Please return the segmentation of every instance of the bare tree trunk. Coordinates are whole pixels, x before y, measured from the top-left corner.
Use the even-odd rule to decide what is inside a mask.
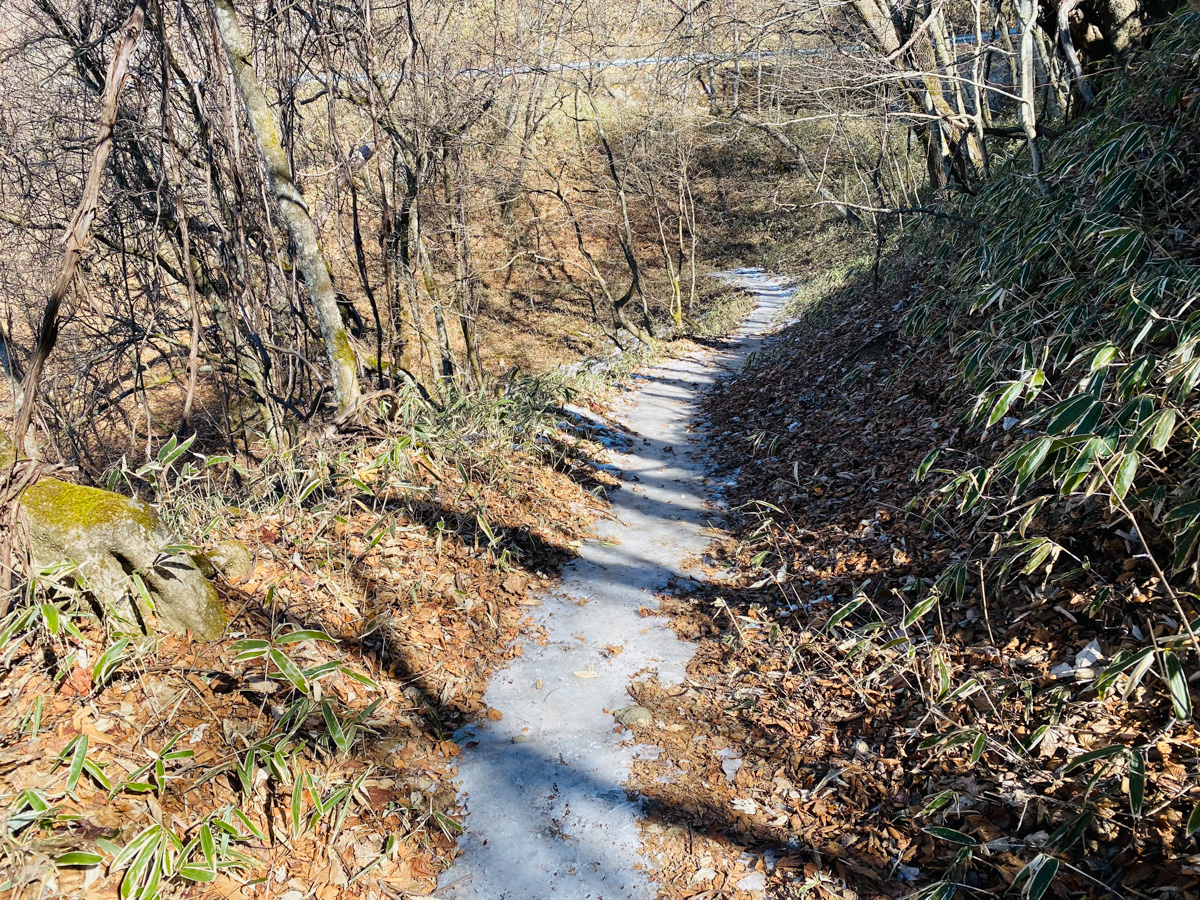
[[[23,384],[21,401],[13,436],[17,450],[23,450],[43,367],[57,340],[59,311],[73,280],[80,256],[87,243],[97,212],[101,179],[112,148],[113,130],[117,114],[118,99],[128,74],[129,62],[143,27],[145,12],[144,0],[138,0],[116,39],[113,56],[106,75],[98,132],[81,201],[67,229],[59,273],[45,306],[35,356]]]
[[[1052,46],[1041,28],[1035,29],[1036,47],[1041,65],[1046,77],[1046,99],[1044,105],[1044,115],[1052,120],[1057,120],[1066,115],[1067,102],[1069,94],[1069,85],[1064,83],[1061,66]]]
[[[618,240],[631,275],[630,284],[624,295],[614,303],[617,319],[625,329],[646,344],[653,336],[653,330],[641,285],[640,269],[637,261],[624,183],[618,171],[613,151],[601,124],[594,100],[590,96],[598,137],[605,152],[610,176],[616,188],[621,218],[621,229]],[[643,320],[640,328],[630,323],[625,308],[635,294],[641,299]]]
[[[463,162],[461,151],[451,152],[448,147],[443,160],[445,192],[455,259],[455,305],[463,340],[468,374],[472,383],[479,388],[483,383],[483,370],[478,351],[476,322],[479,310],[475,289],[475,275],[472,262],[471,239],[465,191],[462,186]]]
[[[1041,154],[1036,139],[1034,36],[1033,31],[1036,26],[1037,0],[1016,0],[1020,24],[1020,42],[1017,62],[1020,100],[1018,108],[1018,122],[1025,135],[1031,158],[1033,176],[1040,175],[1042,164]]]
[[[987,104],[990,102],[986,92],[983,68],[984,53],[982,31],[982,0],[973,0],[975,46],[976,50],[972,65],[972,101],[974,105],[974,113],[973,126],[977,144],[980,148],[982,174],[986,179],[989,167],[984,138],[984,130],[987,119]]]
[[[1120,54],[1129,49],[1145,32],[1144,11],[1140,0],[1102,0],[1097,5],[1100,15],[1103,32],[1114,52]]]
[[[1095,101],[1095,97],[1085,77],[1080,59],[1074,45],[1070,30],[1070,16],[1080,0],[1063,0],[1057,12],[1058,37],[1072,74],[1072,86],[1077,90],[1085,105],[1090,107]],[[1200,0],[1193,0],[1199,5]]]
[[[925,114],[930,120],[925,132],[927,162],[931,182],[935,188],[944,186],[954,163],[952,147],[965,140],[967,155],[975,169],[983,165],[983,150],[976,137],[946,98],[937,68],[936,51],[933,39],[919,24],[907,40],[903,42],[892,10],[886,0],[852,0],[852,6],[877,40],[887,59],[903,72],[911,74],[905,80],[906,90],[914,109]],[[935,22],[931,15],[927,20],[930,26]]]
[[[250,60],[250,45],[241,28],[232,0],[214,0],[215,20],[236,80],[271,188],[290,236],[297,265],[301,271],[315,311],[328,357],[331,378],[339,412],[344,412],[356,404],[360,395],[357,373],[357,359],[342,320],[330,274],[309,209],[293,180],[287,156],[282,144],[278,122],[269,105]]]

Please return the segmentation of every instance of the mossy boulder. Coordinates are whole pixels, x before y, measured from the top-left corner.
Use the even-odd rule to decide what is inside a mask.
[[[103,604],[120,603],[132,594],[131,575],[139,573],[154,602],[154,614],[138,605],[140,616],[154,615],[163,629],[179,634],[189,631],[199,639],[210,640],[221,636],[227,621],[216,592],[187,553],[167,554],[161,552],[173,539],[149,504],[108,491],[69,483],[53,478],[43,478],[21,492],[20,503],[28,530],[32,562],[41,569],[70,558],[79,564],[78,572],[90,593]]]
[[[203,573],[208,577],[213,577],[219,574],[232,582],[240,582],[248,578],[254,569],[254,555],[247,545],[237,540],[227,540],[218,543],[211,551],[196,555],[195,561]]]

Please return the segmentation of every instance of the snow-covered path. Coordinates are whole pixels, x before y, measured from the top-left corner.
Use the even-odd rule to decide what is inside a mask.
[[[613,712],[632,704],[626,690],[631,678],[656,670],[663,683],[680,681],[693,650],[657,617],[644,617],[639,608],[657,609],[656,595],[672,581],[693,577],[680,564],[701,555],[709,541],[700,531],[707,524],[704,443],[689,443],[701,392],[759,347],[793,291],[756,270],[739,270],[724,277],[754,292],[759,306],[741,329],[734,349],[672,360],[644,375],[621,420],[632,436],[632,445],[611,459],[626,484],[611,497],[613,520],[604,520],[578,558],[564,570],[561,585],[535,611],[534,618],[549,634],[545,645],[526,640],[524,654],[495,676],[484,700],[504,717],[464,727],[455,737],[464,749],[458,773],[467,814],[459,859],[443,877],[439,896],[496,900],[587,900],[649,900],[656,895],[639,853],[638,802],[629,800],[623,786],[638,748],[614,728]]]

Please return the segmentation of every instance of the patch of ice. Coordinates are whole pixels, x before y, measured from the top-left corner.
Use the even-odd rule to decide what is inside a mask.
[[[1082,668],[1089,668],[1093,667],[1095,663],[1104,658],[1104,655],[1097,640],[1092,640],[1089,644],[1078,653],[1075,658],[1075,666],[1077,669]]]
[[[765,890],[767,885],[766,876],[760,872],[752,872],[739,880],[736,884],[738,889],[749,892],[760,892]]]
[[[736,775],[744,763],[744,762],[732,748],[723,748],[717,751],[717,756],[722,760],[721,767],[727,781],[733,782]]]

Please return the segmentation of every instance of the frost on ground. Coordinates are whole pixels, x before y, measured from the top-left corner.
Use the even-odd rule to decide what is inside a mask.
[[[699,393],[760,345],[764,335],[792,293],[785,285],[754,270],[740,270],[723,277],[754,292],[760,301],[732,350],[670,361],[644,376],[623,418],[633,444],[612,459],[626,485],[612,497],[612,514],[564,573],[559,589],[544,597],[533,618],[548,636],[543,644],[527,644],[523,655],[495,676],[486,696],[490,719],[463,728],[455,737],[464,750],[459,772],[466,819],[459,860],[441,879],[447,895],[487,897],[491,900],[541,900],[553,896],[600,899],[651,898],[656,894],[639,853],[638,804],[623,788],[638,749],[614,722],[614,713],[629,707],[628,683],[641,673],[656,672],[662,684],[680,681],[693,650],[658,619],[656,594],[673,582],[691,578],[681,562],[702,553],[709,541],[700,531],[707,524],[704,447],[690,432]]]

